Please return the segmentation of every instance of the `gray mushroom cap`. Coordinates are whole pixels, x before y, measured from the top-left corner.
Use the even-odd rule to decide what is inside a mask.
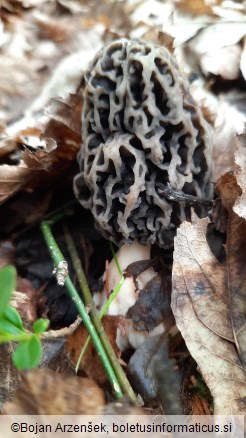
[[[80,172],[75,178],[74,183],[75,194],[83,206],[91,210],[94,217],[96,226],[104,236],[118,244],[131,243],[136,239],[142,244],[155,243],[164,247],[171,246],[177,226],[184,220],[190,218],[191,206],[186,202],[178,202],[165,195],[165,188],[169,187],[174,191],[200,198],[212,199],[212,186],[209,182],[212,166],[211,149],[212,145],[210,128],[189,93],[187,82],[178,68],[171,54],[165,48],[146,42],[121,39],[108,44],[98,52],[85,75],[85,98],[82,117],[82,144],[79,156]],[[205,215],[205,208],[201,206],[194,207],[199,216]]]

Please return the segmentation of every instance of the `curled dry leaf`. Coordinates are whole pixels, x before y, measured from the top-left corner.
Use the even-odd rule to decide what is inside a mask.
[[[175,367],[176,363],[174,359],[169,359],[168,344],[168,336],[161,334],[148,339],[142,344],[137,349],[132,356],[128,364],[128,371],[132,378],[135,390],[142,396],[146,403],[154,399],[158,398],[162,403],[165,413],[169,415],[182,414],[182,409],[180,403],[180,375]]]
[[[158,381],[155,370],[155,360],[166,364],[168,361],[168,340],[166,335],[158,335],[148,339],[139,346],[131,357],[128,364],[128,370],[135,389],[143,398],[147,403],[157,397],[158,385]]]
[[[1,160],[5,157],[7,156],[16,149],[16,140],[13,138],[8,137],[4,132],[2,133],[0,133],[0,156]]]
[[[16,137],[18,142],[25,146],[25,150],[21,154],[20,164],[16,165],[1,164],[0,168],[0,203],[2,203],[14,194],[25,187],[33,188],[38,187],[42,187],[48,184],[55,179],[62,178],[75,163],[77,153],[81,144],[81,138],[80,134],[81,126],[82,97],[76,94],[70,96],[66,99],[53,99],[49,111],[49,116],[43,131],[42,132],[34,128],[22,132]]]
[[[19,190],[32,179],[34,171],[30,168],[27,168],[23,163],[18,166],[0,165],[0,203],[2,203]]]
[[[171,327],[173,323],[173,320],[170,307],[170,292],[171,286],[169,276],[163,277],[156,275],[148,282],[144,288],[139,291],[138,298],[134,305],[129,308],[127,312],[126,317],[132,320],[134,329],[137,330],[144,330],[151,331],[162,322],[167,329]]]
[[[184,222],[178,230],[175,242],[173,273],[173,284],[172,307],[177,325],[183,336],[190,352],[196,361],[209,388],[214,399],[214,413],[219,415],[234,414],[246,414],[246,408],[245,398],[246,394],[246,376],[245,369],[237,348],[239,338],[245,335],[245,324],[241,317],[242,309],[240,313],[240,329],[231,316],[234,303],[229,297],[232,290],[230,282],[228,287],[228,276],[232,276],[227,271],[226,266],[220,264],[209,249],[206,238],[206,230],[209,222],[208,218],[202,219],[193,216],[192,223]],[[235,282],[233,286],[233,293],[238,294],[238,289]],[[244,260],[241,251],[239,257]],[[235,314],[239,310],[234,309]]]

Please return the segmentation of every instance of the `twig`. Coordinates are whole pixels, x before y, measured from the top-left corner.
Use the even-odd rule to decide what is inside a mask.
[[[81,317],[79,315],[76,319],[70,326],[55,330],[49,330],[43,333],[42,334],[42,339],[56,339],[63,338],[66,336],[73,334],[76,329],[78,328],[82,321]]]
[[[69,294],[74,302],[81,318],[91,337],[97,351],[101,359],[104,368],[113,389],[117,398],[121,398],[123,395],[120,385],[102,344],[100,339],[88,315],[84,305],[81,300],[68,274],[64,282]],[[59,265],[65,261],[64,257],[59,248],[52,234],[50,225],[52,225],[54,221],[43,221],[41,224],[41,228],[50,253],[54,263],[57,270]]]
[[[71,236],[66,225],[63,226],[64,231],[64,235],[74,268],[76,272],[86,305],[90,305],[90,315],[99,336],[109,359],[117,377],[123,390],[128,396],[131,400],[135,401],[137,400],[134,392],[123,370],[111,345],[105,331],[102,323],[100,319],[105,313],[100,312],[100,315],[98,315],[87,281],[75,246]],[[80,356],[82,357],[89,343],[90,338],[87,338],[86,343],[85,343]]]

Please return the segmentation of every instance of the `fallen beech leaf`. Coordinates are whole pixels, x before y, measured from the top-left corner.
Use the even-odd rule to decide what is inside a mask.
[[[184,222],[178,230],[175,242],[173,273],[173,283],[172,306],[177,325],[182,334],[190,352],[198,364],[204,379],[211,391],[214,401],[214,413],[219,415],[234,414],[246,414],[246,408],[246,373],[235,346],[235,331],[231,324],[231,318],[229,305],[228,281],[226,267],[220,264],[212,254],[206,240],[206,231],[209,219],[199,219],[193,214],[192,223]]]
[[[234,175],[226,175],[219,179],[216,187],[220,194],[222,202],[229,212],[227,234],[227,241],[226,245],[229,297],[228,295],[229,303],[230,313],[237,350],[240,357],[246,367],[246,314],[245,310],[246,288],[246,265],[245,261],[246,245],[246,222],[244,216],[246,208],[245,197],[245,150],[239,147],[236,154],[237,165],[240,165],[240,170],[235,177]],[[244,136],[238,136],[239,139],[244,140]],[[235,211],[239,211],[240,217]]]
[[[229,216],[226,250],[227,254],[228,284],[229,286],[229,303],[234,335],[239,356],[246,367],[246,314],[245,310],[246,292],[246,265],[245,261],[246,247],[246,221],[240,217],[231,209]]]
[[[88,379],[72,376],[65,376],[61,374],[57,374],[49,369],[36,369],[22,374],[22,381],[15,393],[13,402],[6,403],[4,407],[4,415],[22,415],[26,414],[31,415],[74,415],[82,414],[86,415],[91,414],[101,414],[104,404],[104,396],[102,390],[92,381]]]

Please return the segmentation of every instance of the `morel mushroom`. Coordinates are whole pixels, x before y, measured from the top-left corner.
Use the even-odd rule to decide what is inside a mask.
[[[190,219],[190,205],[185,202],[174,202],[165,195],[165,189],[170,186],[172,190],[200,198],[211,198],[211,184],[208,184],[211,171],[211,141],[210,130],[202,115],[189,94],[187,81],[183,77],[170,53],[164,48],[147,42],[133,41],[123,39],[112,42],[98,52],[85,76],[85,99],[82,120],[82,135],[83,143],[79,159],[81,172],[75,179],[75,191],[81,204],[92,211],[96,226],[104,236],[117,244],[132,243],[136,238],[141,244],[156,243],[164,247],[169,245],[177,227],[183,219]],[[195,208],[200,215],[202,210],[200,206]]]
[[[113,241],[120,246],[125,243],[130,244],[135,240],[144,245],[156,243],[163,248],[172,246],[176,228],[184,220],[190,218],[192,204],[200,217],[205,213],[204,204],[199,203],[199,199],[210,199],[212,195],[212,187],[209,181],[211,170],[211,135],[209,127],[189,93],[188,83],[179,70],[173,57],[166,48],[147,42],[120,39],[107,45],[98,52],[85,75],[85,98],[82,119],[82,135],[83,143],[79,157],[81,173],[75,177],[74,185],[76,195],[83,206],[91,210],[94,217],[96,226],[103,236]]]

